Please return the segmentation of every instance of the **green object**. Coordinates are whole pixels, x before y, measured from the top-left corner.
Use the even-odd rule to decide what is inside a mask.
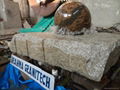
[[[28,28],[19,30],[20,33],[35,32],[47,32],[50,28],[50,27],[54,25],[54,16],[50,16],[48,17],[44,17],[41,19],[40,20],[38,23],[31,28]]]

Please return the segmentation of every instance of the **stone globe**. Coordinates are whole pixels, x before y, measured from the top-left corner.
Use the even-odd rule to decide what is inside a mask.
[[[85,28],[89,29],[91,25],[91,16],[89,11],[87,7],[81,3],[79,2],[69,1],[71,2],[66,2],[60,6],[57,10],[55,14],[55,25],[56,25],[60,28],[66,28],[70,31],[73,32],[80,31],[84,28]]]

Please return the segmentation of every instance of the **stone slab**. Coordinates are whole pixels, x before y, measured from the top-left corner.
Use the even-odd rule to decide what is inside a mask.
[[[10,48],[12,52],[19,54],[19,55],[28,56],[32,59],[38,60],[42,62],[44,62],[43,47],[43,41],[45,37],[46,39],[46,36],[41,34],[42,33],[30,33],[26,34],[16,34],[13,38],[10,44]],[[41,36],[41,37],[38,36],[42,35]]]
[[[64,69],[68,70],[72,72],[75,72],[84,76],[92,80],[96,81],[100,81],[104,73],[106,73],[118,60],[120,56],[120,34],[106,33],[99,33],[86,35],[76,36],[64,36],[58,35],[51,33],[42,33],[38,32],[40,33],[34,33],[18,34],[13,37],[12,42],[11,40],[12,48],[10,45],[11,51],[16,52],[19,54],[23,53],[21,54],[24,56],[26,56],[27,55],[33,59],[47,63],[54,66],[58,66]],[[16,43],[17,52],[15,48],[14,50],[13,47],[16,44],[12,44],[16,38],[17,45]]]
[[[25,19],[29,17],[29,8],[28,1],[26,0],[13,0],[13,1],[18,3],[19,5],[20,10],[22,19]]]
[[[0,29],[6,29],[17,28],[21,28],[22,26],[22,24],[20,14],[19,5],[11,0],[0,0],[0,18],[4,19],[2,20],[4,21],[0,23]]]

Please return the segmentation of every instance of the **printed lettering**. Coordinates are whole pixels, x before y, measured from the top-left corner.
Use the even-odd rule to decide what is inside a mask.
[[[25,70],[28,74],[29,65],[25,64]]]
[[[43,85],[45,85],[46,80],[46,76],[44,74],[42,78],[43,80]]]
[[[46,87],[50,88],[50,78],[48,77],[46,77]]]
[[[39,76],[40,79],[41,84],[43,81],[42,77],[42,73],[40,71],[40,78]]]
[[[31,78],[37,82],[45,88],[45,89],[52,90],[54,89],[54,86],[52,83],[54,83],[54,77],[49,74],[46,73],[42,70],[34,66],[28,62],[24,61],[21,59],[15,56],[12,56],[11,59],[11,64],[12,64],[16,67],[18,67],[21,71],[21,68],[23,72],[27,73],[27,75],[31,76]],[[51,82],[52,79],[53,82]],[[53,86],[51,86],[52,84]]]

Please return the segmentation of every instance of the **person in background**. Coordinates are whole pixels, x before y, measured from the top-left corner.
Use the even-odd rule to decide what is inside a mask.
[[[35,32],[47,32],[50,28],[50,27],[54,25],[54,16],[55,12],[60,5],[62,4],[60,0],[28,0],[30,7],[34,9],[32,10],[34,10],[36,15],[39,15],[39,17],[43,16],[42,17],[38,22],[39,23],[35,24],[32,28],[23,29],[19,30],[20,33]]]

